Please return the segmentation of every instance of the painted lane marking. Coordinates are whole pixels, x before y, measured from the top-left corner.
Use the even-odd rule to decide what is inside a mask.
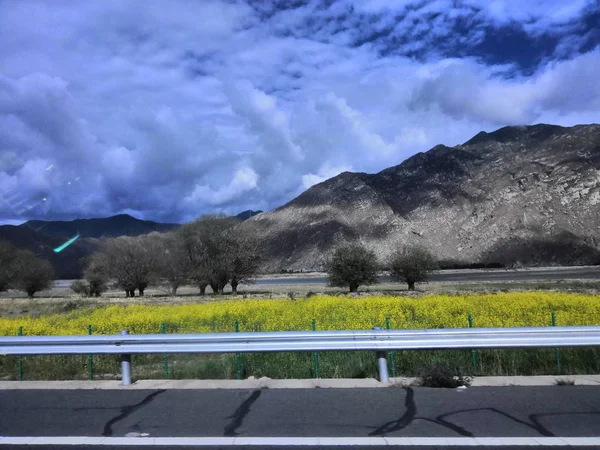
[[[70,436],[56,437],[37,436],[22,437],[0,436],[0,447],[4,445],[50,445],[71,446],[75,445],[98,446],[107,446],[130,445],[167,447],[174,446],[258,446],[262,447],[275,446],[430,446],[438,445],[451,446],[492,446],[496,447],[525,446],[559,446],[600,447],[600,437],[483,437],[479,438],[461,437],[438,438],[430,437],[255,437],[101,437]]]

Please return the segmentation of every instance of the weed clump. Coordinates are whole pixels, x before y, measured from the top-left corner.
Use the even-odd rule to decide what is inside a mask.
[[[431,361],[424,364],[423,365],[420,372],[419,381],[419,385],[424,387],[445,388],[456,388],[462,386],[470,386],[472,378],[461,374],[460,369],[447,361]]]

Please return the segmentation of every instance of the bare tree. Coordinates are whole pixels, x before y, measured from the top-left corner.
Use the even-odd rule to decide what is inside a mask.
[[[94,255],[95,258],[103,258],[107,261],[110,277],[114,279],[117,287],[124,290],[127,297],[135,297],[136,281],[133,266],[135,264],[136,254],[132,240],[128,237],[120,237],[105,241],[103,247],[97,255]]]
[[[28,250],[19,250],[17,253],[13,263],[15,273],[14,282],[10,284],[17,289],[26,292],[31,299],[38,292],[49,288],[53,285],[54,275],[54,270],[49,262],[36,256],[34,253]]]
[[[422,247],[413,246],[397,250],[389,259],[390,275],[397,281],[407,283],[409,290],[415,290],[415,282],[423,282],[428,280],[430,274],[438,268],[435,258],[428,250]]]
[[[356,292],[359,286],[373,284],[377,282],[377,274],[379,267],[375,253],[369,250],[360,244],[346,244],[335,249],[326,266],[330,286],[349,287],[349,292]]]
[[[199,286],[201,294],[205,293],[206,286],[210,285],[214,293],[222,293],[229,280],[229,276],[227,260],[227,242],[224,237],[226,231],[234,227],[240,221],[224,215],[205,215],[195,221],[184,225],[177,232],[183,242],[184,249],[190,265],[190,278]]]
[[[190,262],[185,250],[185,246],[183,241],[177,234],[171,233],[159,234],[161,233],[152,233],[150,236],[156,239],[160,246],[159,271],[160,276],[167,284],[170,289],[171,295],[176,295],[178,287],[188,283],[190,274]]]
[[[84,258],[84,264],[86,267],[83,274],[84,278],[87,282],[87,289],[88,295],[98,297],[108,289],[108,283],[110,279],[110,269],[109,260],[107,254],[102,252],[97,252],[88,257]]]
[[[139,236],[137,237],[119,237],[106,242],[102,251],[106,256],[111,277],[116,279],[118,287],[125,290],[127,297],[134,297],[137,288],[140,296],[144,296],[144,291],[149,285],[158,283],[160,268],[160,246],[156,240],[148,236]]]
[[[134,267],[136,286],[139,292],[140,296],[144,296],[144,290],[150,285],[157,285],[160,281],[160,276],[162,252],[163,249],[157,239],[150,235],[144,235],[134,238],[137,251],[137,263]]]
[[[14,271],[14,261],[17,254],[16,248],[10,243],[8,241],[0,240],[0,292],[7,290],[14,279],[15,274]]]
[[[260,261],[260,245],[256,238],[247,232],[243,232],[238,228],[230,228],[223,233],[223,238],[225,246],[224,252],[224,256],[227,273],[228,278],[232,288],[232,292],[236,294],[239,283],[247,281],[257,273]]]

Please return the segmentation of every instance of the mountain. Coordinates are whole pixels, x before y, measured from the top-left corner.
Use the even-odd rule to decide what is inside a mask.
[[[251,218],[257,215],[262,213],[263,211],[260,210],[256,211],[250,210],[246,210],[236,215],[235,217],[243,221]]]
[[[134,236],[151,233],[155,231],[160,232],[165,232],[173,229],[179,226],[179,224],[169,223],[159,223],[151,221],[146,221],[138,219],[126,214],[122,214],[106,218],[86,219],[80,219],[69,221],[40,221],[34,220],[23,223],[20,227],[27,228],[41,232],[47,235],[58,236],[65,238],[70,238],[78,234],[83,237],[94,238],[114,237],[123,236]]]
[[[63,244],[67,240],[58,236],[49,236],[26,227],[6,225],[0,227],[0,239],[9,241],[17,247],[31,250],[37,255],[50,261],[55,270],[57,278],[68,279],[76,278],[80,276],[82,269],[80,259],[92,253],[100,246],[100,240],[92,238],[79,239],[59,253],[55,253],[53,249]]]
[[[79,219],[71,221],[28,221],[18,226],[0,226],[0,239],[7,240],[13,243],[16,247],[30,249],[39,256],[50,261],[55,269],[57,278],[69,279],[79,277],[82,271],[81,258],[89,255],[99,248],[102,238],[125,236],[135,236],[155,232],[166,232],[179,226],[178,224],[153,222],[140,220],[125,214],[105,218],[95,219]],[[52,250],[76,235],[82,236],[78,240],[57,254]]]
[[[426,152],[417,154],[398,165],[374,174],[345,172],[314,186],[284,206],[245,221],[241,226],[258,235],[265,248],[264,271],[320,269],[335,245],[348,240],[359,240],[374,250],[383,262],[393,249],[409,244],[418,244],[430,249],[439,260],[456,263],[488,263],[533,265],[550,264],[600,264],[600,125],[563,126],[541,125],[505,127],[491,133],[482,132],[463,144],[452,147],[439,145]]]

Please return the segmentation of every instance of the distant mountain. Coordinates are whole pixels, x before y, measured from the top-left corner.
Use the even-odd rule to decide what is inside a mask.
[[[375,174],[345,172],[314,186],[284,206],[252,218],[239,225],[260,237],[265,253],[264,271],[320,269],[335,245],[348,240],[358,240],[374,250],[383,262],[396,247],[417,243],[431,250],[439,260],[461,263],[485,262],[489,263],[537,265],[544,264],[600,264],[600,125],[582,125],[569,127],[542,125],[505,127],[491,133],[482,132],[463,144],[453,147],[439,145],[424,153],[419,153],[400,164]]]
[[[0,239],[6,240],[12,243],[17,247],[31,250],[37,255],[51,262],[56,272],[57,278],[68,279],[76,278],[80,276],[82,269],[80,259],[94,252],[99,246],[101,241],[95,238],[79,239],[58,254],[52,250],[64,243],[67,240],[58,236],[50,236],[33,230],[26,227],[5,225],[0,227]]]
[[[179,226],[179,224],[171,223],[159,223],[151,221],[146,221],[138,219],[126,214],[122,214],[106,218],[84,219],[78,219],[70,221],[40,221],[36,220],[28,221],[20,225],[20,227],[38,231],[51,236],[59,236],[65,238],[71,238],[77,234],[87,238],[99,238],[125,236],[134,236],[151,233],[155,231],[160,232],[167,232]]]
[[[256,211],[250,210],[246,210],[236,215],[235,217],[243,221],[244,221],[264,212],[260,210]]]
[[[30,249],[39,256],[49,260],[52,264],[59,278],[76,278],[80,276],[82,269],[80,259],[93,253],[101,244],[103,238],[109,238],[121,236],[134,236],[156,232],[165,232],[175,229],[180,224],[166,223],[160,223],[140,220],[128,215],[123,214],[106,218],[94,219],[79,219],[71,221],[38,221],[32,220],[18,226],[0,226],[0,238],[11,242],[17,247]],[[52,250],[78,234],[82,237],[57,254]]]

